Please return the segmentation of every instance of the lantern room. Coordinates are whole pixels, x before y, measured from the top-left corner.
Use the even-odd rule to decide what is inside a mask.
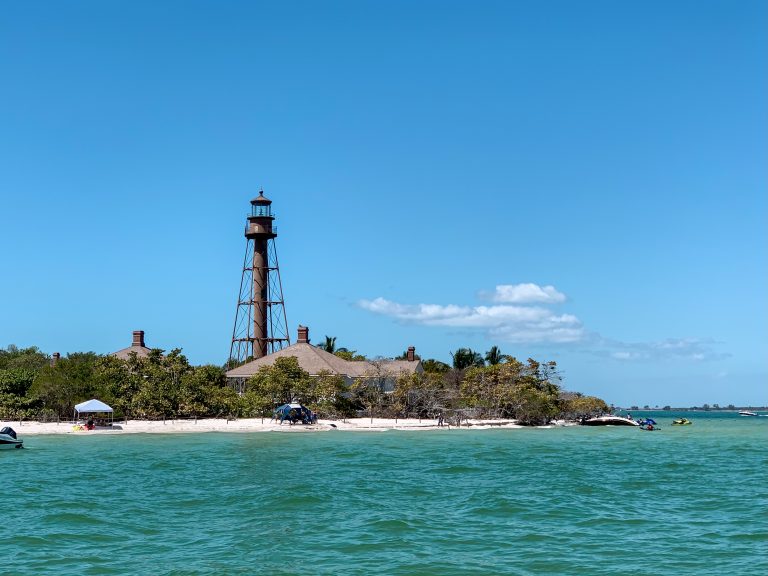
[[[271,208],[272,201],[267,198],[263,195],[263,191],[260,191],[259,196],[250,201],[252,206],[250,217],[272,217]]]

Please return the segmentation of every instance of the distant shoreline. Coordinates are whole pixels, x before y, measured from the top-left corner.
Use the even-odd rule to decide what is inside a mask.
[[[657,412],[737,412],[745,410],[756,411],[768,411],[768,407],[764,406],[739,406],[741,407],[727,408],[682,407],[662,408],[661,407],[649,408],[615,408],[615,411],[620,412],[644,412],[648,411]]]

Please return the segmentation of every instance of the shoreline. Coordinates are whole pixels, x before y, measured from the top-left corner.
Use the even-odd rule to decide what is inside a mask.
[[[460,427],[444,424],[439,427],[436,420],[368,418],[362,417],[343,420],[320,420],[315,424],[310,425],[282,423],[274,420],[257,418],[230,420],[224,419],[168,420],[164,421],[132,420],[115,422],[112,427],[98,427],[94,430],[77,430],[75,422],[65,422],[5,421],[0,422],[0,428],[8,426],[14,429],[20,438],[29,435],[58,435],[63,434],[88,435],[149,433],[156,434],[227,432],[240,433],[279,432],[319,432],[342,431],[382,432],[391,430],[404,431],[456,430],[517,429],[527,427],[519,424],[514,420],[476,420],[472,419],[462,422]],[[547,428],[572,424],[562,421],[558,421],[543,427]]]

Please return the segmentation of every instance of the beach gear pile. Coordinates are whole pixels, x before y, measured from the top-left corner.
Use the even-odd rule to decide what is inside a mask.
[[[279,420],[281,424],[287,419],[291,425],[300,422],[303,424],[313,424],[317,423],[317,415],[313,413],[310,409],[297,403],[291,403],[279,406],[274,413],[274,419]]]

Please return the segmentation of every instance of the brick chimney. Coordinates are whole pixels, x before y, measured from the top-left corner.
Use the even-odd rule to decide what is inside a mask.
[[[57,364],[60,359],[60,353],[55,351],[52,355],[50,364],[51,366],[55,366]]]
[[[413,346],[409,346],[407,350],[407,361],[412,362],[416,361],[415,360],[415,347]]]
[[[144,336],[144,330],[134,330],[133,333],[133,338],[132,347],[145,347]]]
[[[303,326],[299,324],[298,331],[297,343],[309,343],[309,331],[308,327]]]

